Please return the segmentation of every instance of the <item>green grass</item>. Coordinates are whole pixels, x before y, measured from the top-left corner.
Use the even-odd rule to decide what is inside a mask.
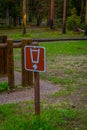
[[[86,98],[87,94],[86,90],[87,86],[87,41],[69,41],[65,42],[60,42],[44,43],[40,43],[40,46],[44,46],[46,49],[46,53],[47,69],[45,73],[40,73],[40,77],[45,80],[45,79],[51,81],[51,83],[55,84],[59,87],[61,88],[60,91],[54,93],[47,97],[52,99],[53,103],[52,101],[49,107],[49,102],[45,101],[41,102],[41,113],[40,117],[36,117],[34,114],[34,102],[23,102],[16,104],[0,105],[0,130],[87,130],[87,110],[85,109],[86,103]],[[55,31],[51,31],[48,29],[44,30],[38,29],[35,30],[28,30],[27,34],[23,36],[22,34],[22,30],[14,30],[1,31],[1,34],[7,34],[9,38],[16,39],[22,39],[23,37],[30,38],[53,38],[75,36],[81,36],[84,34],[81,34],[69,32],[65,35],[63,35],[59,32],[54,30]],[[14,53],[15,69],[17,71],[21,71],[21,49],[14,49]],[[74,95],[75,100],[78,95],[79,103],[75,104],[75,108],[71,108],[69,98],[72,99],[71,95]],[[5,85],[1,85],[3,90],[6,85],[5,83]],[[83,100],[82,103],[80,100]],[[58,100],[58,102],[55,101]]]
[[[9,89],[9,86],[7,82],[3,82],[5,83],[0,83],[0,92],[4,91]]]
[[[74,55],[72,56],[76,55],[74,56],[79,55],[87,55],[87,41],[69,41],[65,42],[59,42],[45,43],[41,44],[41,46],[44,46],[46,48],[47,56],[51,56],[50,57],[58,55]]]
[[[65,97],[69,96],[76,91],[82,88],[80,87],[82,86],[77,86],[73,85],[75,86],[71,85],[73,86],[65,85],[67,86],[63,86],[65,87],[59,91],[52,94],[52,97],[55,97],[53,98],[58,97]]]
[[[69,85],[73,83],[77,83],[75,81],[77,80],[78,81],[80,77],[84,76],[83,77],[83,79],[86,79],[87,73],[87,68],[86,70],[87,62],[86,56],[87,54],[87,41],[79,41],[75,42],[74,41],[70,42],[55,42],[51,44],[52,43],[48,44],[50,43],[44,44],[46,43],[40,44],[46,48],[47,60],[47,70],[45,74],[41,74],[41,76],[42,78],[50,80],[53,83],[59,84],[58,83],[63,85],[64,84]],[[61,75],[63,76],[60,76]]]
[[[81,88],[85,88],[86,91],[87,81],[86,82],[87,77],[87,41],[72,41],[70,42],[54,42],[49,44],[49,43],[46,44],[44,43],[40,45],[44,45],[42,46],[46,47],[47,57],[47,71],[45,73],[41,73],[41,78],[51,81],[53,84],[57,84],[58,86],[62,88],[62,90],[53,94],[52,93],[52,97],[66,97],[72,94],[77,91],[78,92]],[[85,93],[79,96],[85,96]]]
[[[59,91],[61,92],[57,92],[53,95],[56,96],[66,96],[72,93],[77,90],[79,90],[82,86],[86,86],[87,84],[86,80],[87,74],[87,57],[86,59],[87,51],[87,41],[72,41],[70,42],[60,42],[44,43],[40,43],[40,46],[44,46],[46,49],[46,51],[47,69],[45,73],[40,73],[40,77],[43,79],[49,80],[50,81],[54,84],[58,84],[64,88],[64,90]],[[21,61],[21,57],[20,56],[21,50],[19,49],[15,49],[14,51],[15,55],[15,59],[16,63],[20,61],[19,60]],[[14,65],[16,66],[15,69],[17,71],[21,71],[20,66]]]
[[[33,110],[31,114],[30,110],[31,112],[31,108],[28,106],[32,104],[28,103],[23,103],[24,106],[19,105],[21,104],[14,104],[4,105],[0,106],[0,130],[50,130],[48,129],[53,130],[75,130],[77,128],[79,130],[86,130],[87,128],[86,124],[87,122],[87,117],[85,113],[85,112],[74,109],[61,109],[56,106],[54,107],[56,108],[49,106],[51,107],[44,108],[41,113],[41,115],[37,117],[35,116]],[[26,109],[22,109],[24,108],[25,108]]]
[[[67,31],[67,32],[64,36],[61,31],[57,30],[51,30],[48,28],[37,28],[33,29],[31,28],[27,28],[27,34],[23,35],[23,30],[21,29],[11,29],[7,30],[9,29],[5,30],[7,29],[3,30],[0,30],[0,35],[6,35],[9,37],[7,38],[17,39],[21,39],[25,37],[28,38],[57,38],[72,37],[77,37],[75,36],[80,37],[82,36],[83,38],[84,34],[82,33],[77,32]]]

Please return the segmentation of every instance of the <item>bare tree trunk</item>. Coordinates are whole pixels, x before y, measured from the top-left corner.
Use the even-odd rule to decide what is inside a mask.
[[[9,13],[9,8],[7,8],[6,11],[6,25],[9,26],[10,24]]]
[[[17,23],[17,17],[15,16],[14,15],[13,20],[14,27],[16,27]]]
[[[87,0],[86,1],[86,9],[85,20],[85,26],[86,24],[85,29],[85,34],[87,37]]]
[[[54,20],[54,0],[51,0],[50,9],[50,28],[52,29],[53,28]]]
[[[37,0],[37,26],[40,26],[42,20],[42,16],[41,5],[40,0]]]
[[[63,19],[62,32],[64,34],[66,34],[66,0],[64,0],[63,7]]]
[[[23,34],[26,34],[26,0],[23,0]]]
[[[17,3],[18,8],[19,7],[17,20],[19,26],[21,27],[21,12],[20,8],[21,4],[19,0]]]
[[[80,15],[81,19],[81,24],[83,20],[84,6],[84,0],[82,0],[81,9]]]
[[[39,13],[38,11],[37,20],[37,26],[40,26],[42,20],[41,15],[40,11]]]
[[[50,26],[50,7],[48,7],[47,13],[48,11],[47,18],[47,26]]]
[[[26,7],[27,19],[26,17],[27,21],[28,22],[29,22],[29,18],[28,11],[28,0],[26,0]]]

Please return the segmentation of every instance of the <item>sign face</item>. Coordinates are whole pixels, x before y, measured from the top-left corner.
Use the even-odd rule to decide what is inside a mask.
[[[46,70],[46,61],[45,52],[45,48],[44,47],[36,46],[25,46],[24,49],[24,59],[25,69],[28,71],[41,72],[45,72]]]

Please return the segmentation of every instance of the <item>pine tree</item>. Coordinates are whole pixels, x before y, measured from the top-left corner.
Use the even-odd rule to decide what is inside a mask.
[[[64,2],[63,5],[63,20],[62,33],[65,34],[66,32],[66,0],[62,1]]]
[[[85,34],[87,37],[87,0],[86,1],[86,9],[85,20],[85,26],[86,24],[85,30]]]
[[[23,34],[26,34],[26,0],[23,0]]]
[[[54,20],[54,0],[51,0],[50,7],[50,28],[52,29],[53,28]]]

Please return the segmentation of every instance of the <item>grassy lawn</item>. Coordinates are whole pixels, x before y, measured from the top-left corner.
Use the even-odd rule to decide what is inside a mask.
[[[87,78],[87,41],[71,41],[69,42],[60,42],[44,43],[40,43],[40,46],[44,46],[46,49],[46,55],[47,69],[45,73],[40,73],[40,77],[44,80],[48,80],[52,83],[56,85],[61,88],[60,91],[54,93],[50,95],[49,96],[46,102],[42,101],[41,102],[41,115],[37,118],[34,114],[34,102],[32,101],[26,102],[22,102],[15,104],[0,105],[0,130],[87,130]],[[52,32],[48,31],[47,33],[43,31],[39,30],[37,34],[37,30],[31,30],[29,35],[32,35],[29,37],[38,38],[42,38],[42,36],[47,37],[61,37],[61,34],[58,35],[58,32]],[[14,49],[15,70],[17,71],[21,71],[20,67],[21,63],[21,50],[19,49]],[[10,33],[9,32],[8,36],[14,38],[12,39],[20,38],[22,37],[16,37]],[[51,102],[48,102],[50,98]],[[70,35],[69,33],[66,37]],[[75,36],[77,35],[73,34],[71,34]]]
[[[42,104],[43,109],[40,116],[38,117],[35,116],[33,111],[32,110],[31,106],[32,104],[28,102],[24,103],[14,104],[0,106],[0,130],[74,130],[76,129],[81,130],[85,130],[87,129],[86,125],[87,121],[87,115],[86,117],[85,112],[74,109],[61,109],[56,106],[57,107],[51,107],[53,106],[48,107],[44,107]]]

